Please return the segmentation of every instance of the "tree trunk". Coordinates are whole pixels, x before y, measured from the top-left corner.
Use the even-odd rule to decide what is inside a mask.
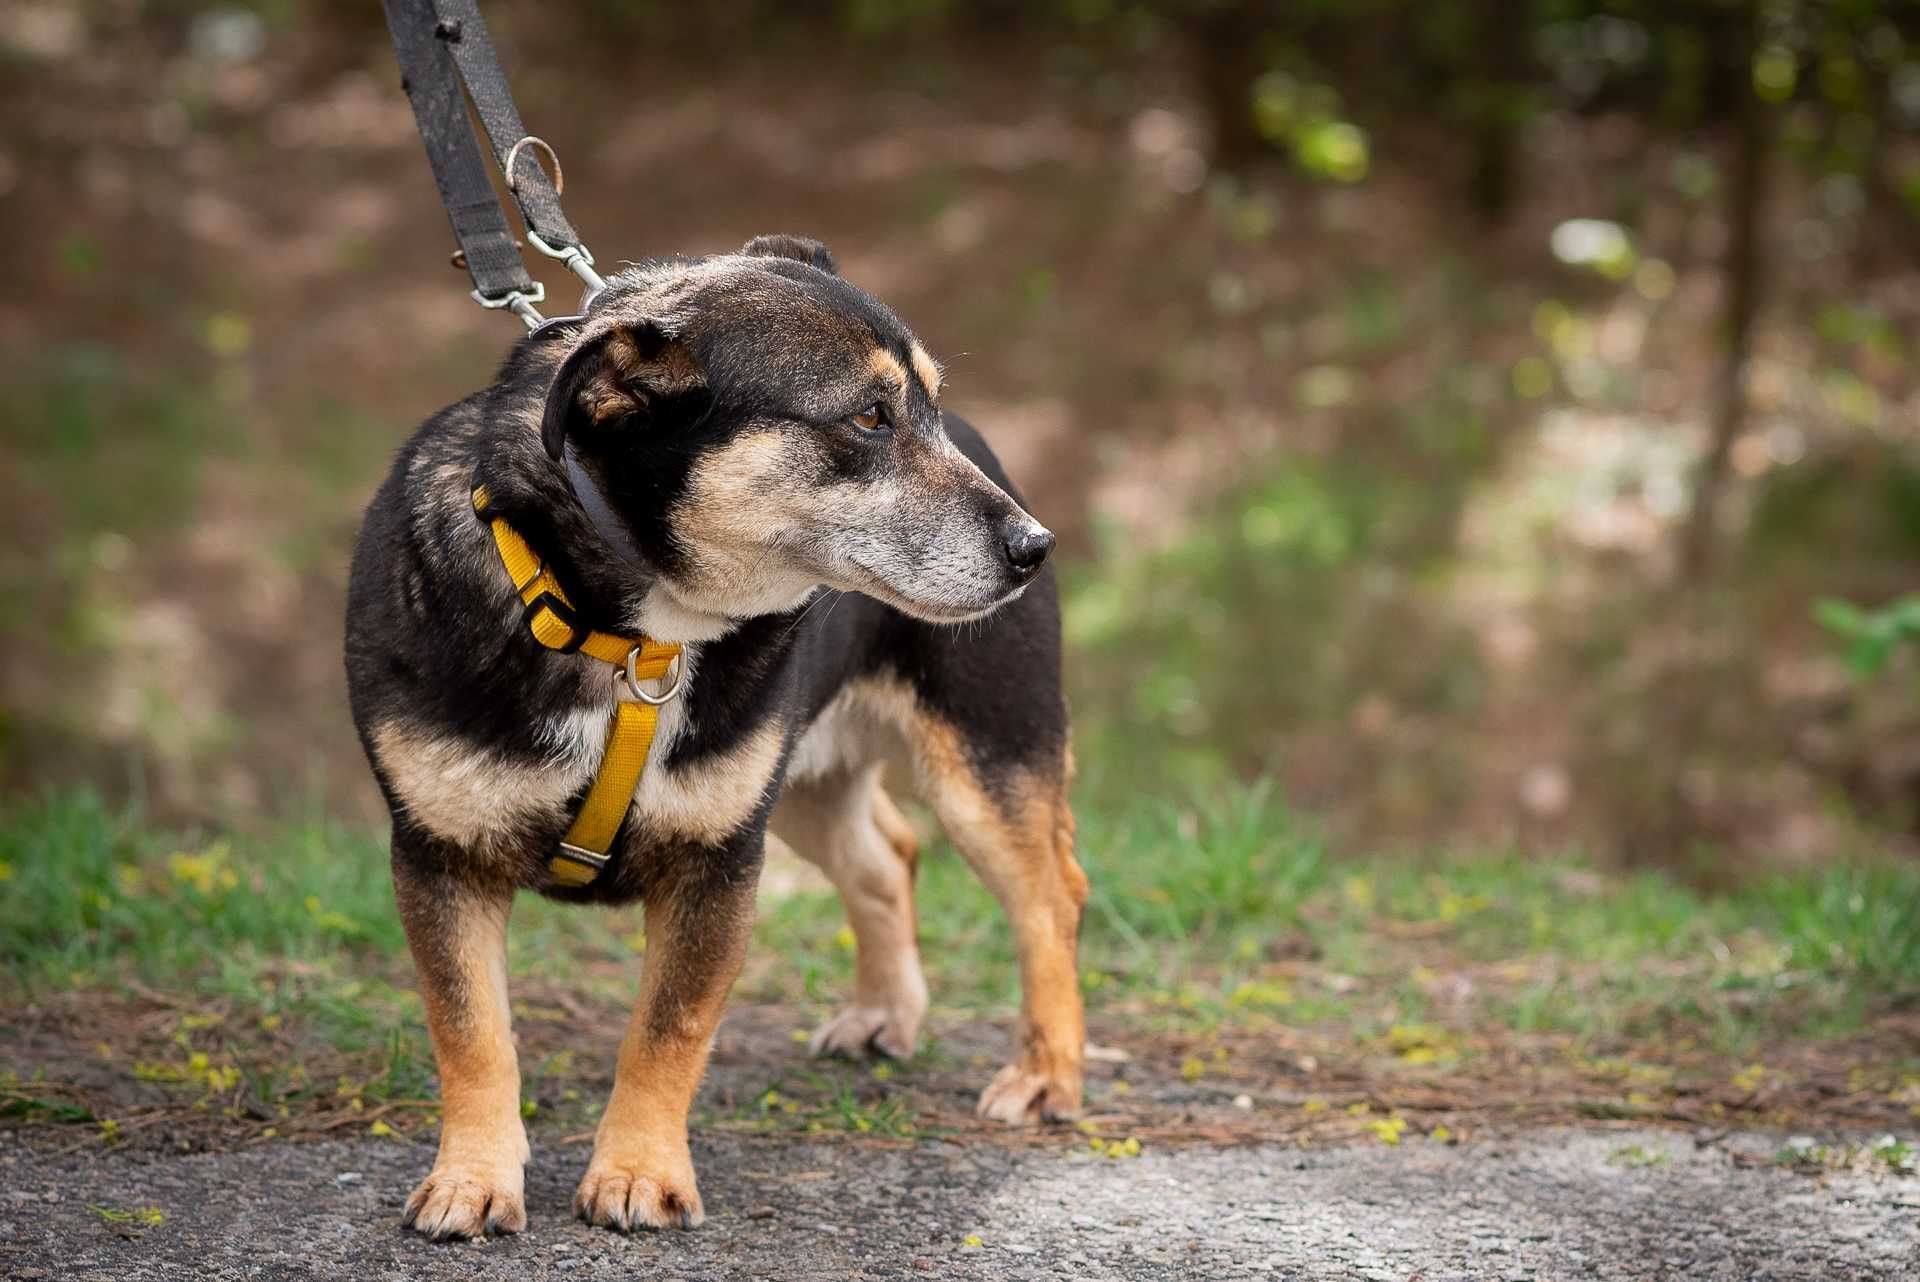
[[[1473,148],[1469,193],[1476,213],[1489,225],[1498,225],[1510,209],[1518,183],[1518,156],[1521,133],[1523,96],[1527,93],[1529,52],[1527,43],[1533,31],[1524,13],[1517,14],[1509,0],[1480,0],[1473,11],[1479,46],[1480,82],[1470,108]]]
[[[1693,507],[1682,539],[1680,570],[1684,582],[1699,583],[1711,570],[1716,550],[1721,501],[1727,478],[1731,451],[1745,424],[1747,401],[1747,369],[1751,353],[1751,338],[1762,286],[1759,252],[1772,139],[1770,107],[1745,83],[1736,108],[1736,149],[1726,208],[1730,237],[1724,270],[1725,298],[1720,325],[1724,352],[1716,375],[1712,425],[1707,449],[1698,466]],[[1727,41],[1729,61],[1742,68],[1751,68],[1758,16],[1754,7],[1747,7],[1737,27],[1738,39]]]

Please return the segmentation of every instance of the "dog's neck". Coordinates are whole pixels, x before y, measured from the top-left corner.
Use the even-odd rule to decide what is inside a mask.
[[[536,553],[554,566],[583,621],[599,630],[685,644],[710,642],[733,633],[748,621],[706,609],[677,592],[614,510],[591,471],[568,452],[563,466],[551,462],[534,442],[514,437],[496,441],[481,457],[474,478],[494,493],[496,509],[525,537]]]

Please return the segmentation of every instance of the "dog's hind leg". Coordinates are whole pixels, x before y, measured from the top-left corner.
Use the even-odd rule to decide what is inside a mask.
[[[1011,926],[1020,967],[1023,995],[1015,1057],[984,1090],[976,1110],[983,1116],[1014,1124],[1065,1119],[1077,1113],[1081,1105],[1085,1032],[1076,960],[1079,929],[1089,884],[1074,854],[1074,823],[1066,794],[1071,764],[1063,742],[1057,760],[1008,766],[992,775],[983,774],[963,748],[959,736],[934,718],[922,718],[913,739],[921,789],[956,848],[1003,907]]]
[[[642,990],[619,1054],[615,1088],[598,1128],[592,1160],[575,1195],[575,1212],[590,1223],[615,1229],[695,1227],[705,1219],[688,1146],[687,1118],[728,992],[743,963],[753,919],[759,867],[757,837],[752,859],[735,852],[691,851],[681,858],[682,869],[647,889],[644,919],[647,944],[642,970]]]
[[[522,1171],[530,1153],[520,1113],[518,1068],[511,1032],[506,975],[506,930],[513,888],[479,883],[447,873],[443,849],[398,823],[394,834],[393,867],[397,904],[417,970],[441,1082],[442,1121],[439,1151],[433,1169],[408,1198],[403,1223],[438,1240],[520,1230],[526,1226]]]
[[[856,941],[854,1002],[815,1031],[810,1042],[813,1053],[855,1057],[878,1054],[902,1060],[912,1056],[929,999],[917,947],[913,884],[918,852],[917,836],[881,787],[879,765],[853,767],[788,785],[772,820],[773,828],[798,854],[819,866],[841,894]]]

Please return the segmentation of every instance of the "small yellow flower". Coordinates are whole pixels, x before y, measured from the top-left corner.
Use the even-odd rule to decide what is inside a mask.
[[[369,1125],[368,1134],[374,1137],[394,1137],[397,1133],[385,1120],[377,1119]]]
[[[1434,1126],[1427,1137],[1432,1141],[1442,1143],[1448,1142],[1453,1138],[1452,1133],[1446,1125],[1442,1124]]]
[[[850,927],[844,925],[834,935],[834,943],[842,952],[853,952],[856,948],[856,936]]]
[[[962,1241],[963,1247],[970,1249],[978,1249],[984,1247],[984,1241],[978,1234],[969,1234]]]
[[[1369,877],[1356,875],[1347,877],[1342,884],[1342,893],[1349,905],[1360,911],[1370,910],[1374,904],[1375,894],[1373,882]]]
[[[1375,1120],[1370,1125],[1374,1132],[1381,1141],[1389,1145],[1399,1145],[1407,1124],[1403,1119],[1395,1117]]]
[[[1181,1065],[1180,1074],[1182,1078],[1188,1081],[1194,1081],[1203,1077],[1206,1071],[1206,1064],[1197,1057],[1189,1057]]]

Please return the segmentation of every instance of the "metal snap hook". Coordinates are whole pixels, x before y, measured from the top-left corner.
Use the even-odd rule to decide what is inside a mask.
[[[683,684],[684,670],[682,654],[676,653],[670,661],[665,678],[669,683],[666,689],[659,695],[652,695],[641,687],[636,667],[643,647],[636,645],[627,654],[623,678],[628,689],[637,700],[655,707],[664,705],[677,697]]]

